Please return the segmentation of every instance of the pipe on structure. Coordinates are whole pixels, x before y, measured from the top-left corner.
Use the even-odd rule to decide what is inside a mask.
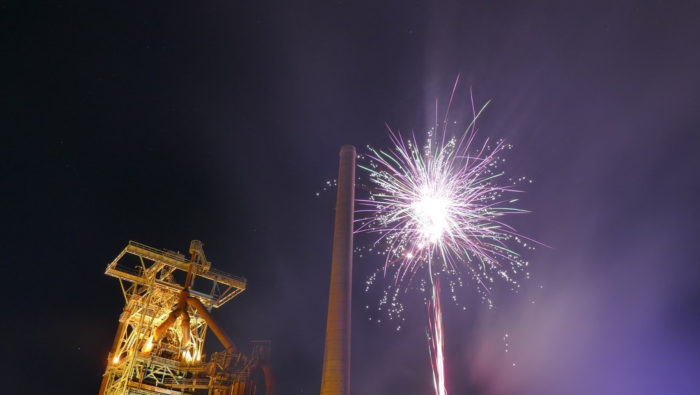
[[[156,328],[153,341],[156,342],[160,340],[170,326],[174,323],[178,316],[182,316],[181,326],[183,334],[182,345],[187,346],[190,342],[189,332],[190,322],[190,318],[186,310],[185,306],[180,306],[186,303],[194,307],[202,317],[227,351],[232,354],[236,352],[236,346],[216,322],[203,304],[197,299],[188,295],[185,289],[180,293],[180,299],[177,306],[169,315],[167,319]]]
[[[274,379],[270,365],[267,363],[263,363],[259,366],[263,374],[265,383],[266,391],[266,395],[276,395],[276,383]]]
[[[165,321],[156,328],[154,335],[154,342],[158,342],[179,316],[182,316],[182,322],[181,326],[183,333],[183,345],[189,345],[189,316],[186,310],[186,299],[190,296],[187,287],[180,292],[178,299],[178,302],[175,309],[169,314]],[[188,275],[188,283],[189,281],[189,273]]]
[[[190,296],[188,290],[191,284],[192,278],[192,264],[190,264],[187,277],[183,289],[179,294],[177,306],[160,325],[155,329],[153,342],[157,342],[164,336],[166,332],[173,324],[180,315],[182,317],[181,324],[181,329],[183,334],[182,343],[183,347],[189,345],[191,340],[189,331],[190,327],[190,318],[187,312],[187,304],[191,305],[197,310],[228,352],[232,354],[236,352],[236,346],[214,320],[204,305],[197,299]],[[205,260],[201,247],[202,243],[194,239],[191,243],[190,250],[194,263],[196,255],[198,260]]]
[[[348,395],[350,391],[350,355],[352,272],[353,234],[356,149],[351,145],[344,145],[340,151],[338,185],[336,205],[333,248],[328,310],[322,379],[321,390],[321,395]]]
[[[216,322],[207,310],[205,306],[197,299],[193,297],[188,297],[186,300],[188,304],[196,308],[196,309],[222,344],[228,353],[232,354],[236,352],[236,346]]]
[[[188,313],[183,308],[181,323],[182,339],[181,343],[183,347],[189,346],[191,341],[190,336],[190,318]]]
[[[161,339],[168,329],[175,321],[180,314],[182,314],[182,309],[177,308],[171,312],[163,323],[160,324],[156,329],[154,333],[154,337],[153,341],[157,343]]]
[[[179,293],[176,307],[169,315],[164,322],[157,327],[154,334],[154,342],[158,342],[170,327],[174,323],[178,316],[182,316],[181,325],[181,329],[183,334],[182,345],[186,346],[190,344],[190,335],[189,331],[190,327],[190,318],[186,310],[186,301],[189,296],[189,289],[192,279],[192,264],[189,264],[188,272],[183,290]],[[196,240],[192,240],[190,249],[192,249],[192,244],[195,244]],[[201,250],[201,242],[199,242],[199,247]]]

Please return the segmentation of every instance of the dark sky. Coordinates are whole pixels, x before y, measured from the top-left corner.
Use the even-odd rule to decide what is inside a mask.
[[[480,124],[480,137],[505,137],[516,146],[509,154],[509,174],[533,177],[521,205],[534,213],[514,221],[520,231],[552,246],[529,254],[534,276],[519,295],[499,293],[490,311],[469,288],[459,292],[468,309],[445,306],[448,382],[452,394],[696,394],[700,385],[700,299],[698,225],[700,102],[700,11],[697,2],[347,1],[218,1],[150,4],[116,1],[76,3],[2,2],[2,174],[4,178],[1,245],[8,289],[3,322],[3,393],[96,393],[123,302],[117,280],[104,276],[104,268],[130,239],[161,248],[186,250],[190,239],[201,239],[215,267],[248,278],[248,290],[214,314],[237,343],[266,337],[274,342],[272,359],[281,394],[319,393],[333,216],[333,192],[314,198],[325,180],[335,177],[340,145],[388,145],[384,123],[420,134],[433,119],[429,110],[437,97],[444,102],[458,73],[463,82],[453,115],[465,114],[467,88],[472,85],[477,103],[493,100]],[[363,280],[382,260],[371,258],[356,261],[352,361],[353,394],[428,394],[432,387],[425,335],[425,307],[409,297],[405,328],[370,322],[364,305],[376,305],[376,297],[362,292]],[[509,352],[505,353],[504,334],[509,333]]]

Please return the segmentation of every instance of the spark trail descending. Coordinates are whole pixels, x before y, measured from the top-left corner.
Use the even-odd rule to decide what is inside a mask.
[[[384,150],[370,148],[365,160],[359,167],[365,171],[371,183],[369,197],[365,199],[357,199],[357,232],[366,232],[378,235],[374,246],[382,246],[386,259],[383,270],[385,275],[393,276],[394,288],[406,288],[416,276],[429,280],[432,301],[428,303],[432,365],[436,394],[446,395],[439,275],[450,276],[461,284],[461,275],[468,274],[475,280],[483,299],[491,305],[490,293],[494,284],[494,276],[499,277],[514,289],[519,287],[516,278],[529,266],[516,251],[518,247],[527,247],[533,241],[520,235],[501,219],[506,215],[527,212],[512,206],[517,200],[511,195],[520,191],[514,189],[514,180],[506,180],[499,166],[503,164],[502,152],[510,147],[501,140],[491,144],[488,138],[479,146],[474,141],[476,130],[475,122],[488,103],[477,112],[472,104],[472,120],[463,132],[456,137],[448,137],[448,113],[457,86],[456,82],[442,124],[438,125],[436,104],[436,123],[427,136],[426,142],[421,150],[414,135],[408,139],[388,128],[392,147]]]
[[[430,331],[429,336],[431,342],[430,346],[431,364],[433,372],[433,381],[436,395],[447,395],[446,389],[444,365],[443,331],[442,326],[442,314],[439,293],[439,279],[436,279],[433,287],[432,302],[428,304],[429,322]]]

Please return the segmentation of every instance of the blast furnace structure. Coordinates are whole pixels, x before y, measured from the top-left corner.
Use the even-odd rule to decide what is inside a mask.
[[[253,341],[249,356],[240,352],[210,314],[212,309],[220,307],[246,289],[246,280],[214,269],[206,258],[200,241],[194,239],[190,245],[188,258],[178,252],[157,249],[131,241],[107,267],[105,274],[118,279],[125,299],[125,306],[119,318],[118,328],[108,359],[99,394],[112,395],[135,394],[143,395],[164,394],[253,395],[259,393],[274,394],[275,386],[269,364],[270,341]],[[203,349],[207,329],[211,329],[225,349],[207,356]]]

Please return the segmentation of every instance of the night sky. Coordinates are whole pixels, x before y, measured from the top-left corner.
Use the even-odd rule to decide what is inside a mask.
[[[454,394],[697,394],[700,389],[700,257],[698,194],[700,190],[700,7],[697,2],[654,2],[390,1],[219,1],[149,4],[115,1],[82,4],[2,2],[2,161],[2,246],[6,302],[2,328],[2,393],[96,394],[123,303],[118,281],[103,274],[105,267],[131,239],[156,247],[187,251],[190,239],[201,239],[215,268],[248,278],[248,291],[215,312],[215,317],[241,347],[253,339],[272,339],[272,361],[281,395],[319,393],[332,238],[334,191],[314,196],[335,173],[341,144],[387,146],[385,123],[420,136],[432,122],[435,98],[444,104],[458,73],[462,81],[452,113],[459,119],[468,111],[466,97],[471,85],[477,105],[493,99],[480,124],[479,138],[505,138],[516,146],[508,155],[508,175],[533,177],[519,205],[534,212],[511,221],[523,233],[551,245],[527,254],[534,273],[519,294],[497,292],[493,311],[480,301],[471,283],[457,294],[468,310],[445,303],[448,389]],[[376,323],[364,307],[376,305],[377,295],[363,292],[364,279],[383,261],[379,256],[356,260],[353,309],[352,394],[429,394],[433,390],[420,294],[408,294],[406,321],[398,333],[394,323]],[[221,346],[212,339],[207,349],[216,351]]]

